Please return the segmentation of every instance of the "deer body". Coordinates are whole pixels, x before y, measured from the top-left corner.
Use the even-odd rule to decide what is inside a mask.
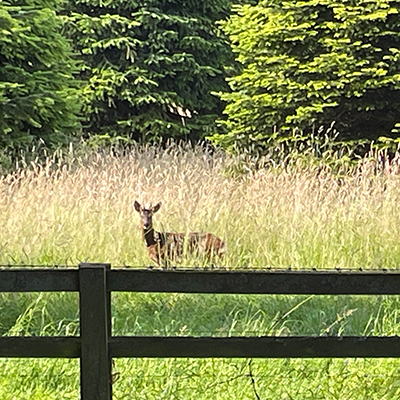
[[[153,207],[151,206],[144,208],[136,200],[134,206],[135,210],[141,215],[141,226],[144,239],[150,258],[155,262],[157,266],[168,266],[169,262],[174,262],[178,261],[186,251],[189,254],[200,255],[211,261],[215,258],[219,258],[225,253],[226,249],[225,243],[219,238],[211,233],[193,232],[186,234],[182,233],[164,232],[159,232],[154,230],[152,220],[152,215],[160,209],[162,203],[158,203]]]

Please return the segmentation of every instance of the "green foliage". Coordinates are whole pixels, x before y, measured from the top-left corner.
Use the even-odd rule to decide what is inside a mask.
[[[131,0],[95,1],[80,0],[69,2],[68,9],[69,20],[68,31],[83,62],[80,77],[85,83],[83,97],[85,102],[84,111],[87,118],[86,132],[92,134],[125,135],[132,139],[146,142],[166,138],[198,140],[211,132],[215,119],[222,114],[223,102],[211,94],[211,90],[226,90],[224,67],[232,58],[230,47],[217,29],[215,21],[225,17],[230,8],[230,0],[192,0],[182,3],[175,0],[150,0],[145,3]]]
[[[77,128],[77,119],[76,115],[79,111],[78,91],[72,75],[74,68],[70,45],[66,38],[61,34],[62,22],[53,10],[59,6],[60,0],[25,0],[2,2],[0,6],[0,148],[10,148],[14,149],[24,148],[40,139],[51,147],[67,141]]]
[[[227,102],[226,113],[228,117],[226,124],[229,134],[213,137],[217,142],[227,149],[237,143],[246,148],[254,144],[264,146],[273,138],[291,136],[295,132],[301,131],[304,135],[317,134],[320,127],[324,130],[334,124],[339,140],[376,139],[380,136],[396,136],[395,124],[400,121],[400,20],[399,15],[400,1],[382,0],[368,0],[334,1],[330,0],[286,1],[267,0],[255,6],[245,5],[236,8],[236,12],[224,26],[225,32],[229,34],[242,69],[238,75],[228,80],[233,93],[220,93],[221,98]]]
[[[113,396],[117,399],[169,400],[173,399],[206,400],[255,399],[255,392],[263,399],[280,400],[284,399],[303,400],[329,399],[362,400],[397,400],[400,396],[398,377],[400,363],[398,359],[258,359],[216,359],[120,358],[113,363],[113,373],[118,373],[120,377],[113,385]],[[398,314],[399,296],[285,296],[170,294],[154,293],[112,293],[113,335],[206,336],[323,335],[397,335],[399,327]],[[2,400],[54,400],[79,399],[79,360],[58,359],[0,359],[0,393]],[[69,293],[55,294],[9,294],[1,294],[2,318],[7,335],[74,335],[79,325],[76,296]]]

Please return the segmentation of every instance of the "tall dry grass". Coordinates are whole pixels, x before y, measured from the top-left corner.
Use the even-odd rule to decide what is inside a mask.
[[[110,262],[114,265],[148,265],[150,261],[141,237],[138,218],[132,207],[135,198],[144,203],[161,201],[164,205],[155,217],[155,227],[159,230],[187,232],[192,231],[210,231],[226,239],[228,246],[228,255],[221,263],[222,267],[252,267],[335,268],[395,268],[400,257],[400,220],[398,209],[400,194],[400,175],[391,170],[379,168],[376,159],[365,159],[357,166],[340,175],[320,166],[275,166],[256,171],[249,168],[239,160],[220,153],[211,153],[198,148],[183,148],[172,146],[164,150],[154,147],[137,148],[128,154],[98,153],[81,158],[49,160],[42,165],[34,162],[29,168],[1,177],[0,185],[0,264],[16,263],[37,264],[75,264],[82,260]],[[196,261],[184,260],[185,265],[192,265]]]
[[[82,260],[110,262],[114,265],[148,265],[150,261],[141,237],[137,213],[132,208],[132,201],[164,203],[155,218],[156,229],[181,231],[202,230],[211,231],[227,239],[228,253],[221,267],[357,268],[396,268],[400,254],[398,205],[400,198],[399,172],[395,164],[381,165],[377,156],[362,160],[356,166],[333,172],[326,166],[294,163],[257,170],[242,160],[216,153],[208,153],[199,148],[187,149],[172,146],[165,150],[150,147],[137,149],[128,154],[98,153],[83,157],[52,158],[42,165],[37,163],[0,179],[0,263],[55,264],[74,264]],[[281,335],[399,335],[399,296],[264,296],[116,293],[113,297],[113,330],[115,335]],[[114,398],[197,399],[265,398],[272,399],[399,399],[399,360],[339,360],[289,360],[153,359],[119,359],[115,367],[122,377],[114,384]],[[74,335],[79,330],[78,301],[76,294],[0,294],[0,333],[10,335]],[[2,399],[70,399],[79,397],[79,365],[73,360],[19,360],[1,359],[0,394]],[[184,260],[183,265],[195,266],[196,260]]]

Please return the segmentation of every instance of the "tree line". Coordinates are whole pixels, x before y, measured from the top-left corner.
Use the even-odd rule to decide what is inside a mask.
[[[232,0],[149,0],[145,2],[132,0],[5,0],[0,3],[0,149],[21,149],[41,141],[51,149],[76,139],[94,137],[148,143],[172,139],[196,142],[208,138],[226,150],[263,151],[281,141],[292,141],[294,137],[323,136],[329,132],[338,141],[377,141],[381,136],[398,139],[400,118],[400,0],[360,0],[338,1],[331,0],[287,1],[280,0],[244,1],[232,6]]]

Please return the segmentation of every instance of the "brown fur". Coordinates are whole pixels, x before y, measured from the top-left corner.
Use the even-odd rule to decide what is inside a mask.
[[[158,232],[154,230],[152,220],[153,214],[159,210],[161,203],[158,203],[154,206],[143,207],[135,200],[134,205],[135,210],[140,214],[141,220],[141,226],[144,239],[150,258],[155,262],[157,266],[168,266],[169,262],[177,262],[182,256],[185,250],[190,254],[205,256],[207,260],[212,261],[213,259],[222,257],[226,250],[225,243],[219,238],[211,233],[193,232],[188,234],[167,232]]]

